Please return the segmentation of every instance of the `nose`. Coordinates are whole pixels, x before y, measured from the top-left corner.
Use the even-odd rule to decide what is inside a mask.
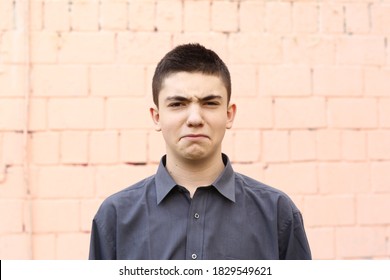
[[[204,122],[201,109],[200,106],[196,105],[191,105],[188,112],[187,123],[188,126],[193,127],[201,126],[205,123]]]

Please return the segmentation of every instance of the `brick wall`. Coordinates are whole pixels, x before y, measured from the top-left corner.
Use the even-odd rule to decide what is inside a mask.
[[[230,67],[233,80],[233,100],[238,104],[238,115],[233,129],[227,133],[224,148],[231,158],[237,170],[283,190],[290,194],[303,213],[314,259],[382,259],[390,256],[390,0],[309,0],[305,1],[221,0],[114,0],[0,0],[0,259],[83,259],[87,258],[91,219],[103,198],[153,173],[164,150],[162,136],[153,130],[147,108],[151,102],[151,78],[157,61],[175,45],[187,42],[199,42],[217,51]]]

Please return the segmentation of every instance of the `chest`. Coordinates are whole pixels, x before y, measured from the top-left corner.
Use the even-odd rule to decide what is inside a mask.
[[[195,197],[191,200],[180,195],[170,197],[162,203],[154,206],[145,204],[138,212],[127,219],[118,219],[123,221],[118,231],[118,244],[124,244],[122,248],[118,248],[118,254],[126,254],[120,258],[135,259],[278,259],[277,223],[276,214],[267,208],[250,201],[240,200],[233,202],[210,191]]]

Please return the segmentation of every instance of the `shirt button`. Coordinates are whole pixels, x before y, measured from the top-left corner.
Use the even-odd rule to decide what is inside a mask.
[[[199,219],[200,215],[197,213],[195,213],[194,216],[195,219]]]
[[[197,259],[197,255],[196,254],[192,254],[192,256],[191,256],[193,260]]]

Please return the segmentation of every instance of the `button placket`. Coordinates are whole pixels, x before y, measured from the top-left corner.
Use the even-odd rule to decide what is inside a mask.
[[[187,231],[186,258],[191,260],[197,260],[202,259],[203,250],[204,226],[204,215],[206,204],[207,194],[206,190],[198,189],[192,199],[188,218]]]

